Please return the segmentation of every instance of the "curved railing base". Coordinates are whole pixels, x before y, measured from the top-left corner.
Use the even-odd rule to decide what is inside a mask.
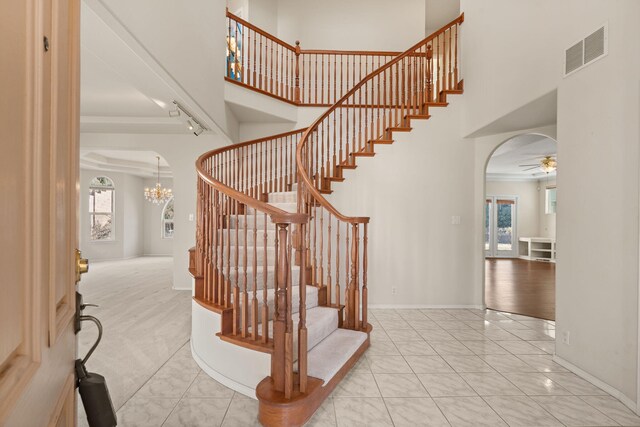
[[[332,392],[370,346],[369,332],[367,338],[330,381],[325,384],[323,380],[312,377],[308,377],[307,393],[294,392],[292,398],[286,399],[284,393],[274,390],[273,381],[269,376],[260,382],[256,390],[256,395],[259,401],[259,410],[258,419],[263,426],[268,427],[290,426],[295,427],[304,425]],[[366,331],[371,332],[370,324]]]
[[[220,331],[221,323],[221,315],[209,310],[193,300],[192,305],[192,320],[191,353],[198,366],[209,376],[227,387],[242,394],[255,399],[255,390],[260,381],[270,374],[271,366],[271,354],[254,351],[222,340],[215,337],[215,333]]]

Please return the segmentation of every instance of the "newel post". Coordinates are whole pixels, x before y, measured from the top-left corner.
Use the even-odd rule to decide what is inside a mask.
[[[295,67],[295,94],[294,92],[295,100],[294,98],[295,103],[300,104],[301,102],[300,94],[299,71],[299,62],[301,50],[300,47],[300,42],[296,40],[295,57],[296,62]]]
[[[283,223],[276,223],[277,230],[275,240],[276,253],[275,258],[276,277],[275,284],[275,313],[273,337],[274,345],[274,352],[272,358],[271,374],[274,384],[274,390],[285,393],[285,398],[290,398],[293,390],[293,340],[291,312],[291,305],[290,248],[289,224]]]
[[[352,329],[360,329],[360,303],[359,274],[359,224],[355,223],[351,225],[351,240],[350,255],[346,255],[350,258],[350,279],[346,293],[347,308],[348,308],[346,315],[347,319],[347,328]]]

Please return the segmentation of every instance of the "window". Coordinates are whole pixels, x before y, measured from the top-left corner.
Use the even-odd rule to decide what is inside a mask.
[[[162,238],[169,239],[173,238],[174,234],[174,199],[172,196],[167,202],[164,207],[162,213]]]
[[[95,177],[90,181],[89,197],[90,239],[94,241],[103,241],[114,240],[115,236],[114,229],[114,185],[112,179],[105,177]]]
[[[556,192],[556,186],[551,187],[551,186],[546,188],[545,195],[545,214],[555,214],[556,212],[557,197]]]
[[[227,76],[228,77],[234,80],[242,81],[242,74],[243,60],[242,56],[243,42],[243,25],[229,17],[228,24],[226,42],[227,46],[226,50]]]

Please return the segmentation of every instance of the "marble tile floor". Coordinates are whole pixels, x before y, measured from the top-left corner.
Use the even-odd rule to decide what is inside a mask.
[[[616,399],[552,361],[554,349],[554,322],[486,310],[371,310],[372,346],[313,417],[307,426],[640,426],[640,419]],[[192,360],[187,342],[118,410],[119,426],[257,426],[257,401],[236,393],[208,377]]]
[[[172,290],[173,268],[173,257],[141,257],[127,260],[92,262],[88,273],[83,276],[78,288],[86,303],[98,304],[100,307],[87,307],[84,313],[96,316],[101,320],[104,329],[102,341],[88,362],[88,370],[105,376],[114,406],[117,410],[128,401],[189,340],[191,329],[191,292]],[[78,336],[78,356],[83,357],[96,339],[97,329],[92,323],[83,322],[82,329]],[[78,399],[78,426],[87,426],[86,418],[82,405]]]

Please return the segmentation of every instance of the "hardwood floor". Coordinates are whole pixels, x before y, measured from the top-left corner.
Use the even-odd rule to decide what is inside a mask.
[[[487,307],[492,309],[550,320],[555,320],[555,264],[551,263],[535,261],[528,261],[519,259],[487,258],[485,262],[485,299]]]

